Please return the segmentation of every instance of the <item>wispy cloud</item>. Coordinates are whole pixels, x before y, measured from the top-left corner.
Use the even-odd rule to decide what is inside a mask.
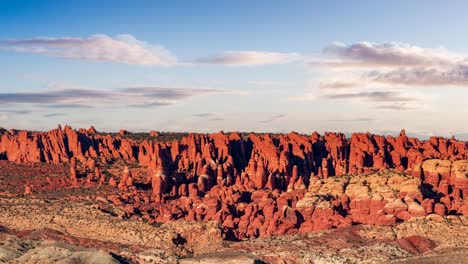
[[[158,45],[153,45],[138,40],[131,35],[125,34],[114,36],[100,35],[95,35],[85,38],[61,37],[56,38],[50,37],[35,38],[31,39],[11,40],[1,41],[0,45],[7,49],[11,49],[18,52],[42,54],[65,59],[90,60],[93,61],[106,61],[137,65],[162,65],[166,66],[175,64],[177,60],[169,51]]]
[[[289,85],[287,83],[272,81],[248,81],[247,83],[250,85],[260,86],[267,87],[278,87],[285,86]]]
[[[49,108],[93,108],[99,106],[117,107],[124,106],[146,108],[152,108],[170,105],[189,98],[206,94],[219,93],[226,93],[230,92],[229,90],[198,88],[174,88],[152,87],[133,87],[127,88],[104,89],[100,90],[96,89],[73,89],[47,90],[35,92],[20,92],[0,93],[0,103],[6,105],[21,104],[25,104]]]
[[[330,99],[358,99],[365,100],[371,102],[403,102],[414,101],[418,99],[402,95],[401,93],[394,91],[373,91],[371,92],[365,92],[349,93],[327,94],[323,96]]]
[[[133,96],[137,96],[151,99],[152,98],[158,99],[173,100],[177,100],[185,98],[192,96],[210,93],[219,92],[219,93],[224,92],[232,92],[228,90],[205,88],[190,89],[188,88],[174,88],[152,87],[132,87],[130,88],[126,88],[118,89],[118,91],[127,95]]]
[[[426,67],[432,65],[447,65],[464,59],[464,57],[441,48],[437,49],[433,49],[423,48],[409,44],[396,42],[390,43],[383,43],[361,42],[355,43],[348,45],[337,42],[326,47],[323,51],[324,54],[333,56],[337,60],[325,61],[328,66],[337,67],[407,67],[422,66]]]
[[[1,113],[9,113],[19,115],[23,115],[30,114],[34,111],[30,110],[18,110],[6,109],[2,109],[4,110],[0,110]]]
[[[139,108],[156,108],[158,107],[170,105],[172,103],[166,102],[147,102],[149,103],[132,104],[128,105],[128,107]]]
[[[341,123],[342,122],[373,122],[376,120],[372,118],[352,118],[350,119],[333,119],[327,120],[325,121],[332,122],[337,122]]]
[[[397,85],[405,86],[432,87],[450,86],[453,87],[468,87],[468,64],[463,63],[441,68],[424,68],[426,67],[396,69],[386,72],[375,71],[371,72],[367,75],[367,79],[375,83],[379,83]]]
[[[261,121],[259,122],[262,123],[270,123],[279,119],[286,117],[286,114],[277,114],[273,115],[268,118]]]
[[[65,114],[63,113],[51,113],[43,115],[43,117],[52,117],[65,116]]]
[[[396,103],[380,105],[376,106],[376,108],[386,110],[394,110],[401,111],[413,109],[415,108],[415,106],[405,102],[399,103],[398,102]]]
[[[44,105],[44,107],[55,109],[67,108],[84,109],[90,109],[95,107],[92,105],[83,104],[75,103],[56,103],[58,104],[54,104]]]
[[[29,93],[25,92],[0,93],[0,103],[38,103],[61,102],[66,102],[71,100],[80,99],[94,98],[108,95],[108,93],[104,91],[95,90],[75,89],[71,89],[67,90],[48,91],[42,92],[33,92]]]
[[[210,117],[214,115],[213,113],[195,113],[197,114],[193,114],[193,116],[198,117]]]
[[[282,53],[276,52],[254,51],[226,51],[221,54],[216,55],[209,57],[196,59],[194,62],[197,63],[216,64],[238,66],[253,66],[264,65],[281,64],[285,64],[294,62],[299,61],[303,58],[299,53]]]
[[[195,117],[202,118],[203,120],[214,121],[221,121],[226,120],[222,117],[217,117],[215,113],[204,112],[202,113],[198,113],[191,115]]]
[[[358,87],[362,85],[363,85],[363,83],[358,81],[323,81],[319,83],[319,88],[324,90],[329,89],[335,90],[338,89],[344,89]]]

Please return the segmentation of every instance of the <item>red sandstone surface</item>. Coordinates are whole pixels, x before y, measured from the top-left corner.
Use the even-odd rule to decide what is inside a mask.
[[[132,138],[126,129],[117,134],[100,134],[94,128],[75,130],[67,126],[46,132],[3,131],[0,137],[0,158],[16,164],[26,164],[33,167],[38,163],[50,164],[49,171],[44,171],[44,177],[32,177],[21,183],[21,194],[30,195],[46,189],[72,189],[102,186],[110,190],[104,199],[124,209],[126,217],[140,217],[151,223],[180,220],[197,221],[216,221],[221,224],[228,239],[238,239],[307,232],[359,224],[392,225],[409,219],[434,213],[440,215],[468,215],[468,209],[468,142],[438,137],[433,137],[426,141],[407,137],[403,129],[398,137],[374,135],[369,133],[355,133],[348,139],[340,133],[302,135],[294,132],[287,134],[242,134],[236,133],[190,134],[178,140],[166,141],[153,140],[161,135],[153,130],[147,138],[139,139]]]

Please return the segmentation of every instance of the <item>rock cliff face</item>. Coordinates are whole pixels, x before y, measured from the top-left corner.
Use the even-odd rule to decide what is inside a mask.
[[[468,214],[468,143],[454,139],[434,137],[427,141],[407,137],[404,130],[396,137],[375,135],[368,133],[354,133],[349,140],[341,133],[301,135],[294,132],[279,135],[261,134],[242,135],[238,133],[192,134],[170,142],[154,141],[150,138],[140,141],[131,139],[126,131],[113,136],[100,134],[93,128],[76,131],[68,126],[47,132],[3,131],[0,137],[0,158],[17,163],[42,162],[54,164],[70,163],[70,186],[77,187],[79,174],[83,172],[87,175],[86,185],[107,184],[119,188],[122,194],[108,200],[125,207],[129,215],[137,214],[151,221],[163,222],[180,219],[204,221],[217,220],[231,238],[238,238],[277,235],[347,226],[357,223],[386,225],[433,213],[441,215],[452,214]],[[118,161],[146,168],[143,182],[137,183],[129,168],[123,169],[117,177],[108,178],[101,168]]]

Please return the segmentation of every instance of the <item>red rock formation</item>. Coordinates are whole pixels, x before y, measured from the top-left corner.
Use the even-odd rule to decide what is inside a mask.
[[[261,134],[242,135],[238,133],[192,134],[170,142],[156,142],[150,138],[141,141],[124,136],[126,131],[117,136],[103,135],[93,128],[75,131],[67,125],[62,131],[61,127],[48,132],[4,131],[0,136],[0,158],[19,163],[42,162],[57,164],[70,162],[70,184],[75,187],[84,183],[82,176],[87,176],[87,186],[106,184],[106,178],[102,168],[119,164],[148,167],[147,174],[135,168],[134,177],[126,166],[119,182],[119,206],[125,206],[126,214],[141,214],[154,221],[168,221],[178,219],[219,221],[235,238],[254,237],[312,231],[360,223],[390,225],[399,221],[434,213],[441,215],[468,213],[468,179],[468,142],[434,137],[425,142],[407,136],[404,130],[396,137],[389,136],[385,137],[366,133],[354,133],[349,140],[341,133],[302,135],[294,132],[279,135]],[[386,169],[393,169],[411,176],[386,177]],[[115,175],[109,179],[108,185],[115,186],[119,176]],[[365,178],[346,174],[377,173]],[[148,191],[140,187],[150,183],[152,188]],[[150,137],[159,136],[151,132]]]
[[[105,184],[106,177],[102,170],[100,168],[96,167],[95,168],[94,173],[95,177],[99,179],[99,185],[101,185]]]
[[[151,179],[152,189],[152,193],[154,198],[158,203],[163,197],[163,195],[168,187],[168,178],[166,175],[164,168],[162,164],[162,160],[159,160],[157,168],[153,172]]]
[[[254,179],[255,187],[259,189],[262,189],[265,185],[267,181],[267,177],[268,177],[267,173],[265,169],[265,165],[263,159],[264,158],[260,158],[257,164],[256,169],[256,170],[253,177]]]
[[[94,126],[91,126],[87,131],[87,133],[94,134],[98,133]]]
[[[87,165],[86,163],[88,171],[92,171],[91,172],[95,171],[96,165],[96,161],[93,159],[89,158],[87,161]]]
[[[77,167],[76,158],[74,157],[73,156],[70,160],[70,178],[73,187],[78,187],[79,183],[78,184],[77,171]]]
[[[118,185],[118,188],[121,190],[127,190],[128,188],[133,186],[133,179],[132,174],[128,167],[126,165],[122,173],[122,177]]]
[[[410,138],[402,131],[399,137],[384,137],[370,134],[354,133],[349,141],[341,134],[327,133],[322,137],[316,133],[309,137],[293,133],[278,136],[250,134],[248,138],[252,143],[253,152],[263,158],[267,172],[277,172],[288,174],[293,165],[297,165],[299,171],[306,175],[315,174],[326,169],[330,176],[389,168],[395,168],[399,170],[412,169],[425,159],[440,158],[451,160],[462,160],[468,158],[468,143],[451,139],[435,138],[423,143],[416,139]],[[173,163],[179,156],[182,168],[188,169],[195,160],[197,153],[201,154],[204,159],[225,162],[228,158],[236,168],[241,169],[247,164],[246,151],[246,144],[238,134],[234,133],[228,137],[222,133],[213,134],[209,136],[203,136],[194,134],[168,145],[164,143],[151,144],[146,141],[138,143],[129,139],[98,135],[92,127],[84,133],[78,132],[66,126],[64,130],[60,128],[45,132],[39,132],[29,133],[25,131],[7,133],[3,133],[0,140],[0,151],[9,161],[24,162],[39,162],[58,163],[65,162],[73,156],[82,161],[89,157],[93,158],[102,157],[144,162],[151,155],[166,155],[170,153]],[[180,152],[181,146],[187,147],[185,154]],[[296,163],[295,159],[301,159],[301,164]]]
[[[111,177],[109,180],[109,185],[113,187],[116,187],[117,185],[117,183],[114,177]]]
[[[23,193],[25,195],[30,195],[32,194],[32,190],[31,186],[27,185],[26,184],[25,189]]]
[[[123,136],[127,135],[129,132],[127,130],[123,129],[122,128],[119,132],[120,135]]]

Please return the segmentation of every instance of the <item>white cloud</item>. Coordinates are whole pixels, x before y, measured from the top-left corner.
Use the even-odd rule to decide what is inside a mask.
[[[113,38],[106,35],[94,35],[87,38],[73,38],[69,37],[49,38],[50,37],[28,39],[3,41],[1,45],[19,52],[43,54],[61,58],[70,59],[98,61],[106,61],[137,65],[160,65],[164,66],[176,64],[177,60],[170,52],[158,45],[152,45],[138,40],[131,35],[126,34],[118,35]]]
[[[280,53],[276,52],[254,51],[226,51],[221,54],[210,57],[195,60],[196,63],[217,64],[239,66],[251,66],[264,65],[281,64],[285,64],[294,62],[302,60],[302,56],[297,53]]]
[[[0,121],[4,121],[8,120],[8,116],[5,114],[0,114]]]
[[[326,89],[338,89],[381,85],[394,86],[431,87],[449,86],[457,87],[468,87],[468,58],[461,54],[454,53],[441,48],[437,49],[423,48],[403,43],[380,43],[361,42],[353,44],[347,45],[339,43],[335,43],[329,46],[324,49],[324,54],[334,56],[340,60],[331,61],[324,58],[321,64],[332,69],[343,68],[355,74],[352,80],[348,78],[344,80],[325,80],[320,83],[320,87]]]

